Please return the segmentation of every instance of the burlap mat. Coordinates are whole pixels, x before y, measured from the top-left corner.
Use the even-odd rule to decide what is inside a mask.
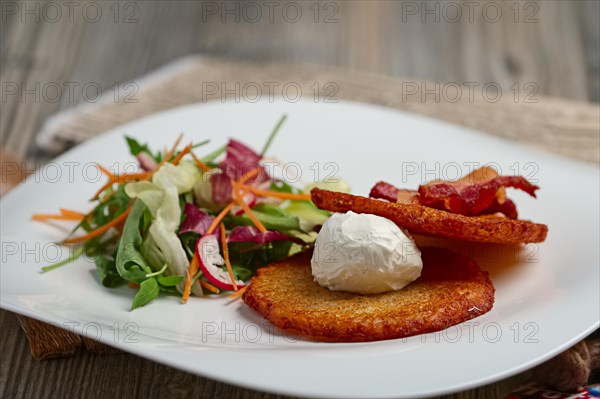
[[[74,144],[128,121],[166,109],[189,103],[215,101],[255,101],[259,91],[262,101],[269,101],[271,95],[278,96],[287,95],[289,100],[295,100],[299,91],[303,100],[331,101],[351,100],[383,105],[440,119],[536,146],[570,157],[596,163],[600,161],[600,108],[594,104],[561,100],[537,95],[528,87],[513,88],[501,87],[501,94],[491,86],[455,83],[441,83],[393,78],[344,70],[327,69],[309,65],[286,65],[273,62],[259,63],[224,60],[199,56],[191,56],[174,62],[143,78],[126,83],[119,91],[120,97],[106,96],[98,103],[89,103],[55,115],[47,121],[38,137],[38,147],[52,154],[58,154]]]

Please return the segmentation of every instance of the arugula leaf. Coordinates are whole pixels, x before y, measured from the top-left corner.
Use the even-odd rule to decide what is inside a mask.
[[[130,152],[133,156],[137,156],[139,153],[144,152],[148,154],[158,162],[161,162],[162,158],[162,154],[159,152],[156,154],[153,153],[147,144],[140,144],[136,139],[126,136],[125,137],[126,141],[128,145]]]
[[[160,275],[156,278],[159,285],[165,287],[171,287],[175,286],[181,282],[184,278],[184,276],[180,275],[176,275],[166,276]]]
[[[116,267],[119,274],[122,278],[130,282],[141,283],[146,280],[146,274],[152,273],[152,270],[142,255],[139,249],[142,244],[142,236],[140,232],[140,223],[143,217],[146,207],[141,200],[136,199],[128,216],[123,229],[122,235],[119,241],[116,258]]]
[[[299,218],[292,216],[274,215],[272,210],[267,210],[272,213],[265,213],[264,211],[260,211],[256,209],[259,206],[254,206],[253,211],[256,216],[263,224],[268,229],[278,231],[285,233],[290,230],[300,230]],[[231,228],[237,225],[248,225],[252,226],[254,225],[250,218],[245,214],[238,216],[229,215],[225,223],[229,227]]]
[[[52,270],[73,262],[78,258],[84,253],[84,246],[81,246],[75,250],[69,257],[52,265],[42,267],[42,271],[45,272]]]
[[[125,136],[126,141],[128,145],[131,155],[136,156],[140,153],[142,152],[146,152],[151,155],[151,151],[149,148],[147,144],[141,144],[135,139],[131,137],[127,136]]]
[[[85,220],[79,225],[87,231],[90,231],[109,222],[127,209],[130,203],[131,199],[125,192],[124,187],[126,185],[119,185],[117,189],[113,191],[112,189],[107,190],[98,205],[93,209],[90,222],[89,223]]]
[[[152,277],[145,280],[141,282],[140,287],[135,297],[131,307],[131,311],[137,308],[147,304],[158,297],[160,290],[156,279]]]
[[[186,253],[189,260],[195,255],[196,242],[200,239],[200,235],[192,231],[190,231],[179,235],[179,238]]]
[[[229,244],[230,250],[230,259],[235,277],[236,279],[247,280],[257,268],[287,257],[303,249],[304,247],[286,240],[274,241],[265,245],[258,246],[254,243],[238,242]]]
[[[269,243],[262,252],[260,260],[262,264],[260,265],[265,265],[288,257],[292,248],[294,244],[290,241],[276,241]]]
[[[292,216],[288,213],[278,205],[270,204],[257,204],[257,205],[253,207],[253,211],[259,212],[270,215],[280,217],[288,217]]]
[[[104,255],[100,255],[95,258],[96,269],[99,277],[103,286],[113,288],[123,284],[125,281],[119,274],[116,267],[116,263],[114,259]]]
[[[248,268],[241,266],[233,266],[232,264],[232,269],[234,276],[235,279],[245,281],[249,280],[252,275],[252,270]]]

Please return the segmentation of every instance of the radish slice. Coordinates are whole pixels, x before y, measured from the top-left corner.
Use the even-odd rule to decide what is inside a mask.
[[[220,266],[226,264],[220,253],[220,246],[216,234],[210,234],[212,235],[207,235],[198,240],[196,247],[196,255],[198,259],[200,268],[204,276],[215,286],[220,289],[233,291],[235,289],[232,283],[229,275],[227,271],[223,270]],[[236,284],[238,289],[245,286],[244,282],[240,280],[236,280]]]
[[[158,165],[155,159],[150,156],[150,155],[143,151],[137,154],[137,158],[141,168],[145,171],[151,171],[155,169]]]
[[[251,192],[247,192],[242,198],[243,201],[251,208],[253,208],[256,204],[257,200],[257,196],[253,193]],[[245,213],[242,207],[238,205],[237,205],[232,208],[231,212],[236,216],[239,216]]]

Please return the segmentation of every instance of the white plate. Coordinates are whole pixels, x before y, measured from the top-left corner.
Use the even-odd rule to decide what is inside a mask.
[[[456,126],[379,107],[353,103],[326,104],[277,102],[271,103],[198,104],[167,111],[121,126],[66,153],[1,200],[2,251],[0,304],[3,308],[69,328],[121,349],[190,372],[250,388],[291,395],[352,398],[363,397],[381,398],[430,396],[462,390],[504,378],[542,362],[592,332],[599,325],[599,172],[595,167],[517,145]],[[132,312],[128,311],[135,291],[125,287],[113,291],[98,284],[92,263],[84,260],[43,275],[39,268],[58,259],[54,241],[63,238],[65,230],[30,221],[32,212],[54,212],[60,207],[88,210],[88,199],[103,182],[97,180],[93,162],[125,168],[124,163],[132,162],[122,136],[127,133],[162,149],[182,131],[192,140],[213,139],[206,150],[222,145],[228,137],[235,137],[259,149],[282,112],[290,117],[269,152],[280,159],[299,164],[287,167],[291,179],[295,169],[301,170],[303,181],[312,181],[317,170],[322,179],[331,171],[351,182],[355,193],[365,194],[378,179],[410,187],[435,177],[454,178],[469,171],[470,163],[494,163],[506,174],[521,173],[542,185],[537,200],[510,189],[523,218],[546,223],[550,230],[546,243],[521,247],[459,245],[489,270],[497,290],[495,307],[488,314],[444,332],[391,341],[335,344],[299,341],[279,334],[239,301],[233,303],[223,298],[193,298],[184,307],[173,297],[161,297],[150,305]]]

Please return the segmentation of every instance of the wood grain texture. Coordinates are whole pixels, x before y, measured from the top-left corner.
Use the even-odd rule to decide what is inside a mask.
[[[1,144],[6,150],[30,157],[36,156],[34,136],[48,116],[60,109],[96,100],[95,87],[101,88],[103,97],[115,96],[115,83],[127,83],[177,56],[198,52],[241,59],[271,60],[309,63],[417,80],[464,83],[497,83],[507,92],[511,86],[531,84],[538,94],[587,101],[598,101],[600,93],[599,78],[600,71],[598,1],[482,1],[472,12],[463,4],[458,20],[444,2],[398,1],[280,2],[270,22],[268,9],[261,9],[262,17],[257,19],[248,11],[243,12],[244,2],[198,1],[156,1],[116,3],[84,0],[74,9],[71,23],[68,10],[63,8],[63,16],[54,22],[50,13],[28,14],[23,9],[43,8],[43,2],[3,1],[16,7],[17,11],[3,14],[0,44],[0,79],[3,85],[2,114],[0,121]],[[288,3],[300,5],[302,16],[298,21],[285,17],[283,11]],[[101,8],[101,17],[97,20],[83,17],[83,11],[88,4]],[[62,88],[62,95],[57,98],[52,89],[57,85]],[[500,9],[501,17],[496,21],[491,10]],[[215,14],[208,11],[211,5],[219,8]],[[225,7],[239,11],[227,14]],[[436,12],[427,15],[427,10],[437,8]]]
[[[79,347],[82,343],[82,338],[78,335],[61,328],[33,319],[26,317],[18,316],[19,323],[27,336],[31,350],[31,355],[36,359],[47,359],[57,357],[64,357],[73,354]]]
[[[0,308],[0,325],[2,329],[2,338],[0,342],[0,369],[0,398],[105,398],[120,397],[159,398],[166,397],[170,398],[233,399],[282,399],[290,397],[269,394],[241,388],[200,377],[146,360],[142,358],[124,353],[109,356],[81,351],[71,358],[41,361],[34,359],[30,356],[27,340],[20,330],[15,315]],[[504,398],[510,391],[524,383],[530,374],[526,373],[509,379],[462,393],[440,397],[444,399],[461,399]]]

